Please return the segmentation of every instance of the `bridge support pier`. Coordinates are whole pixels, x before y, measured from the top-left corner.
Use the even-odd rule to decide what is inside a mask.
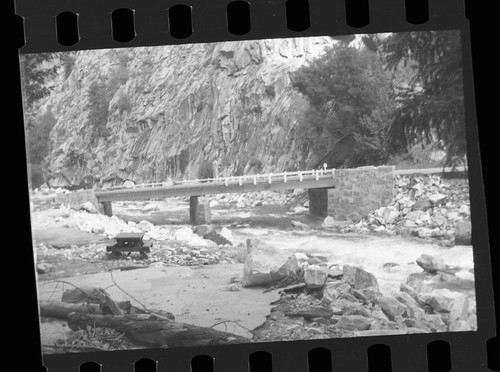
[[[106,201],[101,203],[103,207],[104,214],[107,216],[111,217],[113,214],[112,209],[112,205],[110,201]]]
[[[199,196],[190,196],[190,220],[191,224],[195,225],[204,224],[211,224],[211,217],[210,206],[207,204],[199,204]]]
[[[199,200],[198,196],[190,196],[190,222],[195,225],[198,224],[198,217],[197,219],[199,208]]]
[[[317,189],[308,189],[309,199],[309,214],[320,217],[326,217],[328,214],[328,188],[319,188]]]

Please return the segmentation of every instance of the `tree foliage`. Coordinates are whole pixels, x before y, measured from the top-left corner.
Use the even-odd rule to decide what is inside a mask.
[[[57,75],[57,64],[51,63],[56,56],[56,53],[37,53],[35,54],[26,54],[20,56],[21,69],[22,73],[24,98],[26,109],[31,108],[34,103],[50,94],[51,89],[46,82]]]
[[[391,98],[390,75],[385,71],[381,61],[377,54],[366,48],[357,48],[341,42],[326,50],[321,57],[304,66],[292,75],[292,85],[309,98],[310,107],[305,114],[305,123],[299,129],[304,136],[310,140],[311,147],[318,164],[325,162],[334,167],[350,167],[383,162],[387,158],[386,139],[395,106]]]
[[[106,90],[106,85],[102,82],[98,80],[94,80],[89,86],[88,91],[88,120],[91,125],[96,128],[100,128],[106,126],[108,118],[108,111],[109,101]]]
[[[414,63],[416,67],[414,76],[406,87],[399,87],[397,94],[399,106],[390,134],[391,151],[401,153],[417,143],[431,143],[440,140],[444,145],[447,154],[446,165],[454,165],[460,162],[466,154],[466,145],[461,48],[460,31],[427,31],[420,32],[396,33],[392,34],[381,42],[380,49],[385,57],[388,69],[395,71],[409,63]]]

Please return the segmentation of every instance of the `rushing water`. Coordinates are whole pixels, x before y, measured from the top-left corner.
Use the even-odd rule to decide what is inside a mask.
[[[423,253],[435,256],[450,251],[450,248],[441,247],[435,242],[430,242],[415,238],[404,238],[400,236],[344,234],[314,228],[306,231],[294,230],[290,225],[291,220],[307,220],[308,216],[304,214],[295,215],[278,206],[236,209],[231,207],[212,209],[213,225],[229,227],[236,243],[244,242],[249,238],[261,239],[275,248],[290,251],[290,253],[298,252],[326,257],[329,265],[337,265],[341,267],[345,264],[361,267],[374,274],[378,281],[381,292],[388,293],[397,290],[410,273],[423,271],[416,263],[416,259]],[[189,226],[189,216],[188,203],[178,199],[171,199],[158,203],[158,210],[146,215],[140,211],[142,204],[129,203],[117,206],[115,213],[125,220],[139,221],[144,218],[157,225],[176,224],[180,227]],[[465,271],[473,267],[472,247],[461,247],[457,250],[458,256],[454,254],[450,259],[456,261]],[[318,227],[318,221],[313,220],[312,225]],[[397,264],[384,267],[388,263]]]

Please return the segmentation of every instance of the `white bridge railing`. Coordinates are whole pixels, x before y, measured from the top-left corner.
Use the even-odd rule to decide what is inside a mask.
[[[128,186],[114,186],[102,189],[106,191],[130,189],[140,189],[160,187],[165,187],[181,185],[190,185],[202,183],[223,184],[226,186],[237,184],[241,185],[251,183],[255,184],[260,183],[266,183],[281,182],[286,183],[290,181],[297,181],[301,182],[306,179],[308,180],[315,179],[317,180],[329,177],[335,178],[335,169],[325,169],[301,171],[261,174],[253,175],[233,176],[213,178],[183,180],[171,182],[163,182],[147,183]]]

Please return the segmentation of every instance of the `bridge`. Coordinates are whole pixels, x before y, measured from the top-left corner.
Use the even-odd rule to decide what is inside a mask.
[[[336,187],[335,169],[325,169],[316,170],[248,175],[179,181],[171,185],[164,183],[152,183],[140,185],[113,187],[95,193],[98,202],[103,205],[104,212],[107,216],[112,216],[112,201],[132,201],[154,199],[162,199],[170,197],[190,197],[190,221],[196,225],[199,207],[198,196],[227,193],[244,193],[269,190],[309,189],[309,212],[314,215],[323,217],[327,215],[328,200],[327,189]]]

